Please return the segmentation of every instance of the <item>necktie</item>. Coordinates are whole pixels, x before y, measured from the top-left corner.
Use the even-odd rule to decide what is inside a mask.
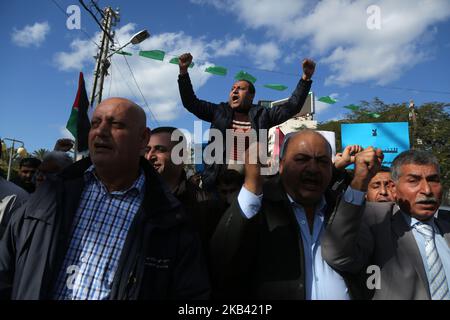
[[[432,226],[425,223],[421,223],[416,226],[416,230],[420,233],[425,237],[425,250],[429,273],[430,277],[429,282],[430,291],[432,300],[449,300],[450,296],[446,277],[441,260],[439,256],[435,245],[434,236],[434,231]]]

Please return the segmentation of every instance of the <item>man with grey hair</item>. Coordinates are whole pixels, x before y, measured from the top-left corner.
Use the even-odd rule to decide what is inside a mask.
[[[352,273],[369,270],[376,273],[365,283],[374,291],[373,299],[410,299],[430,300],[450,299],[449,289],[450,285],[450,224],[434,218],[442,197],[442,188],[438,161],[432,154],[417,150],[409,150],[398,155],[394,160],[392,166],[392,177],[394,184],[392,191],[395,202],[377,203],[368,201],[364,211],[343,213],[339,212],[329,220],[323,243],[323,253],[326,261],[336,270]]]

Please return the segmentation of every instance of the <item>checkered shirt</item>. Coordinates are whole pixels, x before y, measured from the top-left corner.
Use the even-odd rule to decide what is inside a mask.
[[[93,164],[86,171],[84,176],[85,184],[78,209],[74,218],[71,241],[54,288],[53,298],[61,300],[100,300],[109,298],[115,273],[117,269],[120,256],[131,224],[144,198],[145,177],[143,171],[130,188],[124,191],[107,192],[106,186],[96,177]]]

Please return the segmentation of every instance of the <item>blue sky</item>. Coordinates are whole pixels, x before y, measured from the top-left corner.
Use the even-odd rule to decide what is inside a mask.
[[[126,42],[132,34],[144,28],[149,30],[152,36],[141,44],[127,49],[134,54],[127,60],[156,120],[148,113],[148,126],[171,125],[193,131],[194,117],[183,109],[178,92],[177,81],[178,67],[167,62],[171,57],[186,52],[192,52],[196,65],[190,73],[198,97],[215,102],[226,101],[235,74],[242,69],[256,77],[256,100],[276,100],[288,97],[301,75],[300,60],[307,56],[316,60],[317,68],[312,89],[317,97],[331,95],[339,101],[333,105],[317,103],[316,120],[323,121],[341,118],[346,112],[343,106],[378,97],[388,103],[401,103],[414,99],[417,104],[431,101],[450,102],[450,96],[450,2],[445,0],[423,1],[402,0],[366,1],[332,0],[316,1],[294,0],[223,0],[110,1],[100,0],[97,4],[102,8],[108,5],[120,8],[121,20],[116,27],[116,38],[121,43]],[[69,135],[65,127],[77,89],[78,71],[84,71],[89,97],[91,88],[95,49],[92,40],[99,43],[98,28],[89,14],[81,7],[81,27],[90,37],[80,30],[67,30],[66,17],[51,0],[27,1],[0,1],[0,36],[3,41],[0,53],[3,75],[0,79],[0,136],[23,140],[28,151],[43,148],[51,149],[57,139]],[[104,96],[125,96],[145,106],[122,56],[114,56],[110,70],[113,74],[105,81]],[[168,54],[163,62],[138,57],[138,50],[157,50],[164,50]],[[372,5],[379,7],[380,29],[368,29],[367,20],[374,17],[373,11],[367,12],[367,8]],[[204,72],[205,67],[215,64],[229,68],[227,77],[214,76]],[[280,83],[289,87],[286,91],[280,92],[264,88],[266,83]],[[78,1],[54,0],[64,9]],[[397,87],[412,89],[417,91],[392,89]]]

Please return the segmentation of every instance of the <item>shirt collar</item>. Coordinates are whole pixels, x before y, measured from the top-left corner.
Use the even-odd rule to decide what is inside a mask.
[[[326,203],[325,197],[322,195],[319,203],[316,207],[315,210],[316,214],[318,214],[321,216],[323,216],[325,211]],[[287,196],[290,202],[291,206],[295,206],[301,208],[303,211],[304,209],[302,205],[297,203],[290,195],[286,193]]]
[[[112,195],[119,195],[117,196],[125,195],[129,193],[139,194],[143,194],[145,183],[145,176],[144,171],[140,168],[140,175],[128,189],[119,191],[108,192],[107,189],[101,180],[96,176],[95,171],[95,166],[91,165],[84,173],[84,179],[87,184],[98,183],[100,187],[103,191]]]
[[[436,232],[437,231],[437,227],[434,221],[434,216],[429,219],[430,220],[425,221],[421,221],[402,211],[401,211],[404,218],[406,222],[411,228],[415,228],[418,224],[429,224],[435,231]]]

